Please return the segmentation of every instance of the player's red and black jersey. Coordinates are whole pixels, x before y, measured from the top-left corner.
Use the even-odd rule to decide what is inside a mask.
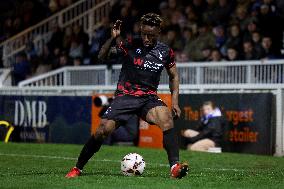
[[[120,74],[116,92],[116,96],[127,95],[131,95],[138,96],[156,94],[160,79],[160,76],[164,68],[169,69],[175,65],[175,59],[173,50],[163,43],[158,41],[154,48],[146,48],[142,45],[135,45],[122,43],[116,47],[118,55],[123,57],[122,62],[122,66]]]

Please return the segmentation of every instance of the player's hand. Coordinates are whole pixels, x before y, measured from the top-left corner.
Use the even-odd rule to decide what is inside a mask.
[[[172,105],[173,118],[176,119],[180,118],[181,115],[181,111],[179,105],[174,105],[176,104]]]
[[[113,26],[112,29],[111,34],[113,38],[115,38],[120,35],[121,31],[121,29],[122,21],[120,20],[116,20],[116,21]]]

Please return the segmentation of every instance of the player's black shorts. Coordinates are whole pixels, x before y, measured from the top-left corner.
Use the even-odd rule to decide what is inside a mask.
[[[121,122],[127,121],[130,117],[136,114],[139,117],[145,120],[146,120],[146,116],[150,109],[151,109],[158,106],[167,106],[159,97],[155,95],[139,96],[123,95],[125,96],[117,96],[112,102],[110,106],[101,118]]]

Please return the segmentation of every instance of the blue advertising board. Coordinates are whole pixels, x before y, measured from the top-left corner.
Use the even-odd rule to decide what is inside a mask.
[[[4,120],[9,122],[16,127],[11,136],[11,141],[38,142],[67,143],[84,143],[90,135],[91,123],[91,107],[92,99],[88,96],[79,97],[69,96],[0,96],[0,120]]]

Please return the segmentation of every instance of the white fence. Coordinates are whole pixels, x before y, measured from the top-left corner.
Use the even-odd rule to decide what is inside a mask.
[[[12,82],[11,74],[11,70],[9,69],[0,69],[0,88],[4,86],[11,86]]]
[[[80,0],[59,12],[46,19],[35,25],[12,37],[0,44],[0,49],[2,52],[2,57],[5,67],[9,67],[14,61],[16,54],[26,48],[27,43],[32,42],[35,44],[35,48],[41,52],[44,45],[48,42],[50,38],[52,33],[52,29],[57,25],[62,28],[65,28],[72,25],[77,24],[81,25],[84,29],[84,31],[88,33],[91,38],[95,28],[102,19],[103,17],[107,16],[110,10],[110,6],[111,0]]]
[[[180,76],[180,84],[183,85],[217,84],[284,84],[284,60],[271,60],[269,61],[249,61],[227,62],[192,63],[181,63],[177,64],[178,71]],[[109,68],[105,65],[100,65],[96,66],[66,67],[29,79],[19,83],[19,86],[74,86],[111,85],[115,85],[119,77],[121,65],[115,65]],[[168,84],[168,77],[165,70],[162,74],[160,82],[162,84]]]

